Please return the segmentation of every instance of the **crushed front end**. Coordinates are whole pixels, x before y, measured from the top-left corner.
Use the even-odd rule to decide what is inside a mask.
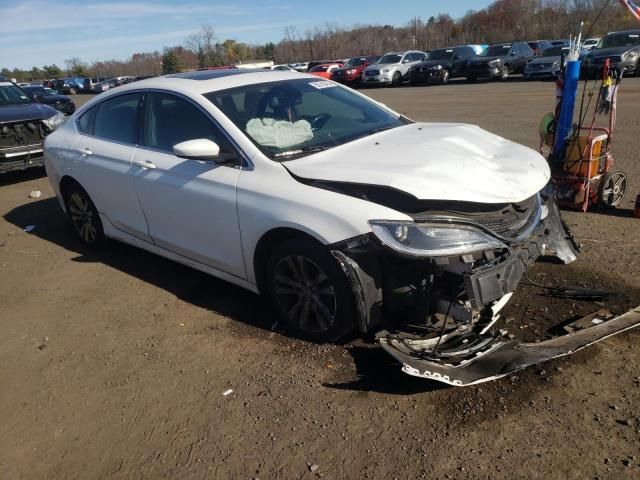
[[[53,124],[47,124],[47,120],[36,119],[31,120],[9,121],[0,122],[0,173],[16,170],[21,170],[33,166],[44,165],[43,144],[45,138],[60,122]],[[53,117],[57,121],[59,117]],[[62,113],[59,115],[64,118]]]
[[[359,326],[362,331],[375,332],[383,348],[402,363],[405,373],[462,386],[494,379],[532,364],[569,353],[640,322],[640,315],[596,325],[599,331],[590,329],[585,333],[575,333],[571,339],[553,343],[521,344],[506,337],[505,332],[492,328],[500,310],[511,298],[527,268],[542,255],[554,255],[567,264],[575,260],[579,249],[561,218],[555,199],[536,195],[520,203],[494,205],[453,202],[421,202],[403,207],[415,222],[370,222],[374,233],[334,245],[332,251],[350,280],[358,303]]]

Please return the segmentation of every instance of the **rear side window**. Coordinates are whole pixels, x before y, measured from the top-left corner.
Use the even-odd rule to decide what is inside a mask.
[[[94,108],[97,108],[94,122],[93,135],[105,139],[130,144],[137,144],[138,116],[139,107],[142,95],[138,93],[132,94],[121,95],[102,102]]]
[[[77,123],[78,130],[82,133],[93,135],[93,129],[97,107],[92,107],[81,115]]]

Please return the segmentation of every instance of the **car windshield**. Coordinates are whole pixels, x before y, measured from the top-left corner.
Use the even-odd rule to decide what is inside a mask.
[[[26,95],[24,91],[15,85],[11,83],[7,82],[0,82],[0,105],[4,106],[13,105],[27,104],[32,103],[32,100]]]
[[[428,58],[430,60],[448,60],[452,58],[454,51],[453,49],[442,49],[438,50],[431,51]]]
[[[204,96],[218,108],[266,155],[278,161],[290,159],[334,147],[377,132],[407,124],[405,120],[366,98],[346,88],[325,80],[308,79],[304,79],[256,84],[208,93]]]
[[[601,40],[596,48],[607,48],[629,46],[640,45],[640,33],[621,33],[619,34],[615,34],[609,35],[605,37]]]
[[[389,64],[398,63],[402,60],[402,56],[398,54],[388,54],[383,56],[382,56],[378,62],[376,63],[383,64]]]
[[[345,65],[345,67],[357,67],[362,65],[363,63],[363,59],[359,57],[355,58],[353,58],[349,59]]]
[[[500,56],[508,54],[511,48],[511,44],[506,44],[504,45],[495,45],[491,46],[480,56],[487,57]]]
[[[542,57],[556,57],[568,54],[569,52],[569,47],[557,46],[553,47],[552,47],[545,49],[542,53]]]

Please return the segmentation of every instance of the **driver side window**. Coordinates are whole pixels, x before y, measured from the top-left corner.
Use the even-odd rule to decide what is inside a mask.
[[[144,113],[144,128],[141,145],[167,152],[172,154],[174,145],[189,140],[206,138],[218,144],[222,153],[229,153],[233,151],[231,145],[219,130],[205,114],[189,101],[170,94],[151,92],[146,95]]]

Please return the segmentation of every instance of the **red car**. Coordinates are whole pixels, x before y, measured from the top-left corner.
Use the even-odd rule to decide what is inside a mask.
[[[374,64],[379,60],[380,56],[363,56],[350,58],[344,65],[342,68],[332,71],[331,80],[351,86],[355,86],[360,84],[363,70],[368,66]]]
[[[336,70],[340,69],[343,65],[343,63],[326,63],[324,64],[318,65],[309,70],[307,73],[329,79],[331,78],[331,74]]]

